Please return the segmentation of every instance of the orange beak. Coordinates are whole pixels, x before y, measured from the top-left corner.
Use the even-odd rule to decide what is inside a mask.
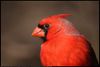
[[[34,31],[32,32],[32,36],[40,37],[44,37],[45,35],[44,31],[40,28],[36,27]]]

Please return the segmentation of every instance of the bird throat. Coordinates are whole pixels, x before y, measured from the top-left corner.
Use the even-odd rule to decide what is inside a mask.
[[[48,31],[49,30],[43,30],[45,33],[45,37],[41,37],[41,38],[43,41],[43,42],[47,41],[47,37],[46,39]]]

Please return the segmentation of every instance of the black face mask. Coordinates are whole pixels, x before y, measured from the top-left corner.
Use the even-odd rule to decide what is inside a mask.
[[[49,24],[46,24],[42,25],[38,24],[38,27],[42,29],[45,33],[45,37],[41,37],[41,38],[43,41],[44,43],[47,39],[46,38],[48,32]]]

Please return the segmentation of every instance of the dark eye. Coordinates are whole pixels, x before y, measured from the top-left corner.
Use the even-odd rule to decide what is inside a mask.
[[[43,25],[44,29],[48,29],[49,28],[49,24],[45,24]]]

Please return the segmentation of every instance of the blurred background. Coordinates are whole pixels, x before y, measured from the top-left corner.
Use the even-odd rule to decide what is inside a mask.
[[[21,66],[19,65],[26,66],[41,66],[40,60],[39,56],[40,48],[42,41],[40,38],[32,37],[32,35],[31,35],[33,30],[37,25],[41,19],[45,18],[45,17],[57,14],[68,13],[73,15],[69,17],[68,20],[71,21],[78,30],[85,35],[92,45],[92,46],[95,51],[98,60],[99,62],[99,1],[1,1],[1,65],[4,66]]]

